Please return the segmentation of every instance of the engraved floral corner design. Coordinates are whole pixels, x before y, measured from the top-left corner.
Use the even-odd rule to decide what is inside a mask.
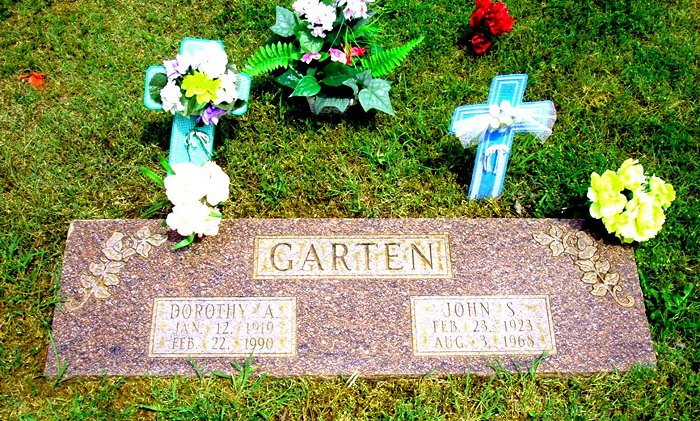
[[[636,303],[633,297],[627,296],[622,299],[618,296],[623,288],[618,284],[620,280],[620,274],[611,271],[610,262],[601,258],[596,245],[592,238],[583,231],[573,230],[565,230],[552,224],[547,233],[542,232],[534,233],[533,238],[538,244],[549,247],[553,256],[568,255],[583,273],[581,281],[591,286],[590,294],[599,297],[603,297],[609,294],[620,306],[630,308]]]
[[[91,297],[98,299],[106,299],[112,295],[110,288],[120,284],[119,274],[130,258],[137,256],[148,258],[153,248],[162,245],[167,239],[166,234],[152,233],[148,227],[143,227],[134,234],[129,236],[115,230],[106,242],[102,252],[104,256],[101,256],[99,262],[90,263],[87,272],[82,274],[80,278],[81,286],[78,293],[82,296],[80,300],[69,299],[65,307],[67,311],[75,311],[83,307]]]

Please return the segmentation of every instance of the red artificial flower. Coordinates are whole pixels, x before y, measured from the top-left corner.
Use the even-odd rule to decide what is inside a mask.
[[[492,0],[476,0],[476,8],[472,14],[470,18],[470,25],[473,29],[478,30],[481,26],[485,15],[488,11],[492,4]]]
[[[359,47],[352,47],[350,51],[350,56],[355,57],[361,57],[365,54],[366,50],[365,48]]]
[[[47,75],[37,72],[33,72],[19,76],[20,80],[25,78],[29,84],[36,88],[40,89],[44,87],[45,83],[44,78]]]
[[[489,37],[485,34],[480,32],[476,32],[472,38],[472,48],[476,54],[482,54],[489,49],[492,43]]]
[[[507,7],[503,2],[499,2],[493,4],[485,14],[484,19],[487,27],[492,35],[497,37],[512,30],[514,19],[509,15]]]

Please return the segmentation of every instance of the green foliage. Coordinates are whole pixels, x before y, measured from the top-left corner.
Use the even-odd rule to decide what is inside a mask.
[[[395,115],[391,103],[389,95],[390,83],[381,79],[373,79],[361,90],[359,92],[358,96],[360,103],[365,111],[376,109],[391,115]]]
[[[151,78],[149,86],[149,95],[153,101],[157,103],[161,103],[161,99],[160,92],[167,84],[168,80],[167,76],[163,73],[157,73]]]
[[[286,72],[279,76],[275,78],[276,82],[282,85],[290,88],[295,89],[297,85],[304,76],[296,69],[290,68]]]
[[[292,44],[287,43],[277,42],[276,44],[264,45],[259,48],[248,60],[246,65],[243,70],[246,73],[255,76],[270,72],[279,68],[288,68],[292,61],[301,59],[301,54],[297,52]]]
[[[276,24],[269,28],[275,33],[283,37],[288,37],[294,35],[294,28],[297,23],[295,14],[291,11],[282,7],[276,6]]]
[[[321,81],[326,85],[333,87],[338,87],[343,85],[348,80],[354,77],[358,72],[354,68],[338,62],[331,62],[323,68],[322,73],[327,76]]]
[[[317,53],[321,51],[324,45],[324,40],[325,39],[313,36],[308,28],[303,28],[296,33],[298,38],[299,43],[302,51],[313,53]]]
[[[412,50],[418,46],[425,38],[421,36],[410,41],[404,45],[373,53],[366,58],[361,59],[361,70],[371,70],[373,77],[382,77],[387,75],[393,71],[398,66],[399,66]]]
[[[306,97],[315,95],[319,93],[321,89],[321,87],[316,79],[313,75],[308,75],[301,78],[297,84],[294,90],[290,96],[301,96]]]

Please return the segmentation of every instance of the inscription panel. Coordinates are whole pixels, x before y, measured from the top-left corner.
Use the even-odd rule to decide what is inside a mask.
[[[512,354],[534,355],[543,353],[554,354],[556,349],[548,296],[412,296],[411,301],[413,350],[414,356],[483,355]]]
[[[252,353],[257,356],[294,356],[296,352],[296,299],[284,297],[256,298],[233,298],[218,297],[214,298],[155,298],[153,304],[153,314],[150,337],[149,357],[174,357],[195,356],[201,357],[246,356]]]
[[[450,262],[449,237],[446,233],[433,235],[345,236],[256,236],[254,250],[254,279],[286,278],[327,279],[398,278],[453,278]]]

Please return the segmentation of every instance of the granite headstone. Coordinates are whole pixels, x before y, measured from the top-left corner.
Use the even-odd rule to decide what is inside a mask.
[[[64,301],[54,314],[53,333],[58,359],[50,347],[47,358],[46,375],[57,374],[57,360],[69,364],[65,375],[195,375],[192,359],[203,372],[230,370],[230,360],[241,361],[251,355],[258,368],[275,376],[302,375],[419,376],[428,372],[490,374],[495,364],[510,370],[526,370],[534,364],[540,373],[575,374],[628,369],[635,364],[656,365],[632,248],[603,241],[576,220],[532,219],[248,219],[222,221],[220,233],[174,253],[170,248],[180,239],[155,220],[112,220],[74,221],[69,229],[63,265],[60,295]]]

